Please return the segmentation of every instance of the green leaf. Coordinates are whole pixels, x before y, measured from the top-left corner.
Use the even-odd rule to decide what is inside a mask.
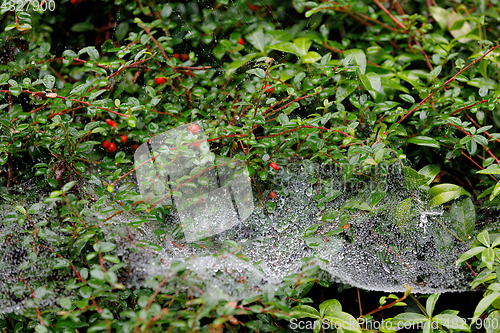
[[[411,143],[422,146],[426,146],[435,148],[439,148],[440,146],[438,142],[434,139],[430,137],[424,136],[416,136],[409,139],[408,142]]]
[[[11,86],[9,89],[10,93],[14,96],[19,96],[21,94],[22,90],[21,86]]]
[[[449,328],[454,330],[452,331],[456,331],[460,330],[470,332],[470,329],[465,320],[458,316],[450,314],[439,314],[433,317],[433,319],[440,325],[442,325]]]
[[[283,52],[295,54],[295,55],[299,56],[301,55],[301,51],[297,45],[293,43],[289,42],[285,42],[283,43],[279,43],[266,46],[266,50],[275,50]]]
[[[300,56],[304,56],[307,54],[312,42],[309,38],[305,37],[301,37],[294,40],[293,43],[297,46],[299,53]]]
[[[486,249],[486,247],[478,246],[479,247],[475,247],[469,250],[463,254],[461,256],[455,263],[457,265],[477,255],[482,252]]]
[[[343,312],[337,312],[331,315],[325,315],[324,319],[325,319],[333,323],[337,326],[342,328],[344,330],[357,332],[362,333],[362,331],[357,320],[351,315],[347,313]]]
[[[433,313],[435,305],[440,295],[441,294],[433,294],[427,299],[426,306],[426,311],[428,316],[431,317]]]
[[[427,184],[430,185],[438,174],[439,174],[440,170],[441,170],[439,165],[435,164],[431,164],[427,165],[417,172],[423,175],[427,178],[430,178],[427,180]]]
[[[399,97],[405,101],[409,102],[410,103],[415,103],[415,101],[413,97],[413,96],[406,94],[401,94]]]
[[[447,30],[448,24],[448,18],[449,12],[445,9],[440,7],[434,6],[430,6],[429,9],[431,15],[438,24],[441,29],[443,30]]]
[[[494,199],[500,192],[500,180],[495,186],[492,191],[490,197],[490,201]]]
[[[78,162],[73,165],[73,166],[78,172],[83,173],[86,171],[86,167],[84,163],[80,162]]]
[[[477,171],[476,173],[481,174],[500,174],[500,165],[494,164],[496,165],[491,165],[486,168],[487,169]]]
[[[471,196],[471,194],[458,185],[452,184],[440,184],[435,186],[430,189],[429,194],[431,198],[428,204],[429,208],[433,208],[440,205],[455,199],[463,195]]]
[[[90,327],[87,331],[89,333],[101,331],[104,331],[108,329],[108,323],[107,325],[106,321],[100,321]]]
[[[137,118],[134,116],[129,116],[125,119],[127,120],[127,124],[131,127],[135,128],[137,125]]]
[[[363,50],[357,49],[349,49],[344,52],[344,56],[346,57],[350,55],[352,55],[355,61],[355,62],[359,67],[360,74],[365,74],[366,68],[366,56]]]
[[[93,46],[89,46],[82,48],[78,53],[78,55],[80,55],[84,53],[87,53],[92,61],[97,61],[99,57],[99,53],[95,47]]]
[[[377,74],[373,73],[366,73],[368,74],[363,74],[359,75],[360,80],[365,90],[367,90],[373,98],[375,100],[381,87],[381,82],[380,78]]]
[[[262,29],[259,29],[254,32],[246,37],[246,38],[254,47],[265,55],[266,55],[265,47],[269,44],[270,37],[266,36],[263,31]]]
[[[322,58],[321,55],[314,51],[310,51],[305,54],[306,55],[301,56],[301,61],[304,63],[314,63],[318,61]]]
[[[482,299],[478,304],[474,312],[473,319],[470,321],[475,322],[482,314],[493,302],[494,301],[500,297],[500,292],[493,292]]]
[[[67,192],[75,185],[76,181],[73,181],[69,182],[62,187],[61,191],[65,193]]]
[[[117,27],[115,31],[115,37],[117,41],[119,41],[123,39],[127,34],[129,27],[129,23],[127,22],[121,22]]]
[[[322,317],[327,316],[332,316],[337,313],[342,312],[342,308],[341,304],[338,300],[334,299],[330,299],[323,302],[319,305],[320,312],[320,316]]]
[[[488,269],[493,270],[493,265],[495,262],[495,252],[492,248],[488,248],[482,252],[481,259]]]
[[[476,218],[475,208],[470,197],[465,199],[454,202],[450,210],[450,214],[451,220],[458,237],[462,239],[463,241],[467,241],[472,235],[474,231],[475,226]]]
[[[71,31],[76,32],[82,32],[89,31],[93,30],[93,26],[91,23],[87,22],[81,22],[76,24],[71,27]]]
[[[490,239],[489,234],[487,230],[485,230],[480,233],[480,234],[477,235],[477,240],[483,244],[484,246],[489,247],[490,245]]]
[[[47,89],[52,89],[54,87],[55,81],[55,77],[51,75],[47,75],[42,78],[42,82]]]
[[[292,316],[298,318],[320,318],[320,313],[314,308],[308,305],[299,305],[292,308]]]
[[[353,92],[356,90],[357,85],[356,81],[352,80],[343,80],[337,89],[336,94],[336,102],[339,103],[341,102]]]
[[[477,149],[477,145],[476,141],[472,140],[470,140],[466,142],[466,148],[469,154],[470,155],[474,155],[476,153]]]
[[[428,320],[429,319],[425,316],[417,313],[407,312],[408,313],[404,313],[396,315],[395,317],[391,319],[392,324],[393,322],[393,327],[400,326],[405,326],[405,324],[410,325],[419,324],[417,323],[422,323]]]

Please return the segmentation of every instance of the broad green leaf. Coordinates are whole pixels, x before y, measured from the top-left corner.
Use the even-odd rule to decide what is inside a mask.
[[[482,252],[486,249],[486,247],[478,246],[479,247],[475,247],[469,250],[463,254],[461,256],[455,263],[457,265],[477,255]]]
[[[448,26],[448,17],[449,13],[446,9],[439,7],[434,6],[430,6],[429,9],[431,15],[438,24],[439,26],[442,30],[446,30]]]
[[[318,61],[322,58],[321,55],[314,51],[310,51],[305,54],[306,55],[301,56],[301,59],[303,63],[314,63]]]
[[[129,29],[129,23],[127,22],[121,22],[117,27],[115,31],[115,37],[117,41],[119,41],[123,39],[126,35]],[[163,9],[162,12],[163,14]]]
[[[435,186],[430,189],[429,194],[431,198],[428,204],[429,208],[433,208],[457,198],[463,195],[471,196],[471,194],[458,185],[452,184],[440,184]]]
[[[294,40],[293,43],[297,46],[299,53],[300,56],[304,56],[307,54],[312,42],[309,38],[305,37],[301,37]]]
[[[370,94],[373,98],[375,100],[381,87],[381,82],[380,78],[377,74],[373,73],[366,73],[368,74],[363,74],[359,75],[360,80],[363,86]]]
[[[426,184],[426,177],[415,170],[409,167],[403,167],[402,170],[405,177],[404,182],[408,189],[412,190],[416,189],[421,186]]]
[[[360,74],[365,74],[366,68],[366,56],[363,50],[357,49],[349,49],[344,52],[344,56],[347,57],[348,55],[352,55],[357,65],[359,65]]]
[[[429,317],[432,317],[435,305],[440,295],[441,294],[433,294],[427,299],[426,306],[426,311]]]
[[[89,31],[93,30],[93,26],[91,23],[87,22],[81,22],[76,24],[71,27],[71,31],[76,32],[82,32]]]
[[[325,315],[324,319],[336,324],[336,326],[340,327],[344,330],[353,331],[357,332],[362,333],[362,331],[356,319],[351,315],[347,313],[343,312],[337,312],[331,315]]]
[[[353,92],[356,90],[357,85],[356,81],[352,80],[343,80],[340,84],[337,89],[335,99],[336,97],[336,102],[339,103],[341,102]]]
[[[484,319],[483,323],[483,327],[485,328],[487,333],[498,333],[499,329],[500,317],[500,313],[498,310],[491,312],[486,319]]]
[[[254,47],[265,55],[267,54],[265,50],[265,48],[269,43],[270,38],[264,33],[262,29],[259,29],[254,32],[246,37],[246,38]]]
[[[292,308],[292,316],[298,318],[320,318],[320,313],[314,308],[308,305],[300,305]]]
[[[440,146],[438,142],[434,139],[430,137],[424,136],[416,136],[409,139],[408,142],[411,143],[422,146],[426,146],[435,148],[439,148]]]
[[[468,152],[471,156],[475,154],[477,150],[477,142],[473,140],[470,140],[466,142],[466,148]]]
[[[394,327],[399,326],[404,326],[405,324],[410,325],[419,324],[417,323],[422,323],[428,320],[429,319],[425,316],[421,314],[410,312],[406,312],[408,313],[404,313],[396,315],[395,317],[391,319],[391,323],[392,322]]]
[[[482,299],[478,304],[474,312],[474,317],[471,322],[475,322],[475,320],[479,318],[482,314],[493,302],[494,301],[500,297],[500,292],[493,292]]]
[[[342,308],[341,304],[338,300],[334,299],[330,299],[321,303],[319,306],[320,311],[320,315],[321,317],[333,315],[337,313],[342,312]]]
[[[488,248],[482,252],[481,259],[488,269],[493,270],[493,265],[495,261],[495,253],[493,249],[492,248]]]
[[[430,164],[428,165],[427,165],[418,171],[419,173],[423,175],[427,178],[430,178],[427,180],[427,184],[430,185],[438,174],[439,174],[440,170],[440,166],[436,164]]]
[[[283,52],[295,54],[295,55],[300,56],[301,52],[299,48],[296,44],[290,42],[286,42],[284,43],[279,43],[266,46],[266,50],[275,50]]]
[[[401,85],[398,78],[392,78],[392,79],[382,76],[381,79],[382,86],[386,89],[390,88],[391,89],[395,89],[403,92],[407,94],[409,93],[409,92],[408,88]]]
[[[477,88],[486,87],[489,89],[493,90],[497,90],[498,88],[498,82],[495,81],[489,78],[477,77],[467,81],[468,84],[472,86]]]
[[[483,230],[480,234],[477,235],[477,240],[481,242],[484,246],[489,247],[491,243],[490,244],[490,239],[489,234],[487,230]]]
[[[482,170],[477,171],[476,173],[481,174],[500,174],[500,165],[494,164],[496,165],[491,165],[487,168]]]
[[[76,181],[73,181],[69,182],[62,187],[61,191],[65,193],[67,192],[75,185]]]
[[[491,281],[497,278],[497,274],[486,268],[482,271],[476,276],[471,284],[471,289],[473,289],[484,283]]]
[[[493,189],[493,190],[490,196],[490,201],[494,199],[500,192],[500,181],[498,182],[497,183]]]
[[[42,78],[42,82],[45,86],[48,89],[52,89],[54,87],[55,81],[56,81],[54,76],[50,75],[47,75]]]
[[[130,116],[126,118],[127,122],[127,124],[131,127],[135,128],[137,125],[137,118],[134,116]]]
[[[475,208],[470,197],[465,199],[453,202],[450,212],[451,221],[453,225],[458,237],[462,239],[463,241],[467,241],[474,231],[475,224],[476,220]]]
[[[438,324],[442,325],[451,329],[453,329],[453,331],[458,331],[458,330],[470,332],[470,329],[466,322],[460,317],[455,315],[449,314],[439,314],[433,317],[433,318]]]

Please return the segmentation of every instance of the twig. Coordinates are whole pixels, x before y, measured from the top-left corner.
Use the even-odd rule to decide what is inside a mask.
[[[448,80],[439,87],[433,91],[427,96],[411,110],[402,117],[397,123],[398,124],[399,124],[410,115],[415,111],[422,105],[439,90],[450,83],[456,79],[456,77],[462,73],[476,63],[481,60],[487,55],[499,47],[500,47],[500,43],[496,46],[491,48],[483,55],[469,64],[469,65],[465,67]],[[389,133],[387,132],[384,134],[386,135]]]

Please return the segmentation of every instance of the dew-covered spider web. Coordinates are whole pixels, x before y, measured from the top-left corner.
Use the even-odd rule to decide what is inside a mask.
[[[206,293],[217,299],[241,299],[277,289],[288,275],[301,270],[304,258],[310,258],[335,281],[370,290],[398,292],[409,286],[416,292],[466,291],[472,278],[469,270],[453,265],[457,258],[468,249],[468,240],[459,240],[451,222],[442,208],[426,209],[427,199],[417,190],[409,190],[401,165],[393,164],[387,176],[360,181],[344,182],[341,170],[333,164],[318,164],[305,160],[283,165],[270,181],[278,195],[275,199],[262,200],[253,187],[249,193],[244,191],[246,178],[244,167],[233,165],[230,171],[226,159],[214,174],[205,174],[201,182],[213,187],[213,191],[199,192],[190,197],[197,199],[188,204],[189,192],[185,189],[185,196],[174,196],[162,210],[151,213],[138,214],[123,213],[108,219],[115,210],[109,196],[99,196],[95,193],[101,181],[95,175],[77,185],[81,200],[89,200],[80,216],[91,228],[70,243],[71,251],[80,250],[92,235],[92,227],[101,228],[109,241],[118,245],[113,253],[120,257],[126,268],[118,277],[121,283],[131,286],[156,285],[152,282],[157,276],[170,278],[182,270],[188,279],[172,280],[170,287],[198,295]],[[58,298],[71,295],[71,288],[61,289],[59,294],[48,293],[44,286],[73,279],[74,285],[78,283],[67,259],[56,254],[69,246],[59,242],[73,232],[71,227],[53,228],[62,223],[56,213],[56,204],[39,201],[49,193],[40,193],[27,183],[12,190],[12,195],[3,187],[0,230],[0,307],[2,312],[16,312],[37,304],[41,306],[55,305]],[[134,187],[138,195],[146,193],[136,184],[124,183],[121,189]],[[148,199],[152,204],[160,195],[157,185]],[[225,194],[230,194],[230,205],[220,204]],[[165,186],[170,189],[176,176],[171,175]],[[251,206],[237,205],[250,197]],[[317,200],[317,193],[325,193],[321,200]],[[210,211],[209,215],[198,214],[197,211]],[[163,144],[158,149],[171,152]],[[166,158],[159,165],[167,165]],[[201,165],[193,165],[189,172]],[[170,167],[161,167],[167,173]],[[207,158],[207,165],[214,162]],[[193,230],[203,228],[196,234]]]

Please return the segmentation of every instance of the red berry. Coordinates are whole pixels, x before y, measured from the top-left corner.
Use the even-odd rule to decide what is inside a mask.
[[[138,144],[134,144],[133,143],[132,148],[134,151],[138,149],[139,147],[139,145]]]
[[[203,201],[202,197],[200,197],[198,203],[201,203]]]
[[[200,145],[200,143],[196,143],[192,146],[194,146],[194,149],[198,150]]]
[[[253,5],[249,5],[250,10],[254,12],[258,11],[260,8],[260,6]]]
[[[180,54],[178,53],[174,53],[173,56],[175,58],[180,59]]]
[[[196,134],[199,130],[199,126],[195,124],[192,124],[189,128],[189,132],[190,130],[192,134]]]
[[[110,144],[109,140],[106,140],[102,142],[101,145],[103,148],[107,148],[111,145]]]
[[[165,80],[166,81],[164,77],[157,77],[156,79],[155,77],[155,82],[157,85],[161,85],[165,84]]]
[[[182,61],[187,61],[189,58],[188,54],[182,54],[181,53],[180,58]]]
[[[80,3],[80,0],[70,0],[70,2],[71,4],[76,6],[77,5]]]
[[[117,124],[114,120],[110,126],[114,129],[116,128]]]
[[[122,144],[124,144],[128,142],[128,137],[125,135],[121,135],[121,140]]]
[[[105,120],[106,124],[110,126],[113,126],[111,125],[115,122],[113,120],[108,118],[108,119]]]
[[[277,171],[279,170],[279,169],[278,165],[274,162],[273,161],[270,165],[270,167]]]
[[[264,92],[268,93],[272,93],[274,92],[274,88],[269,85],[266,85],[264,88]]]
[[[270,193],[270,198],[272,199],[276,198],[277,194],[273,191],[271,192]]]
[[[243,38],[241,38],[238,40],[238,44],[243,45],[244,45],[244,41]]]
[[[109,152],[114,152],[116,150],[116,146],[115,143],[111,143],[108,145],[110,146],[106,148],[106,151]]]

